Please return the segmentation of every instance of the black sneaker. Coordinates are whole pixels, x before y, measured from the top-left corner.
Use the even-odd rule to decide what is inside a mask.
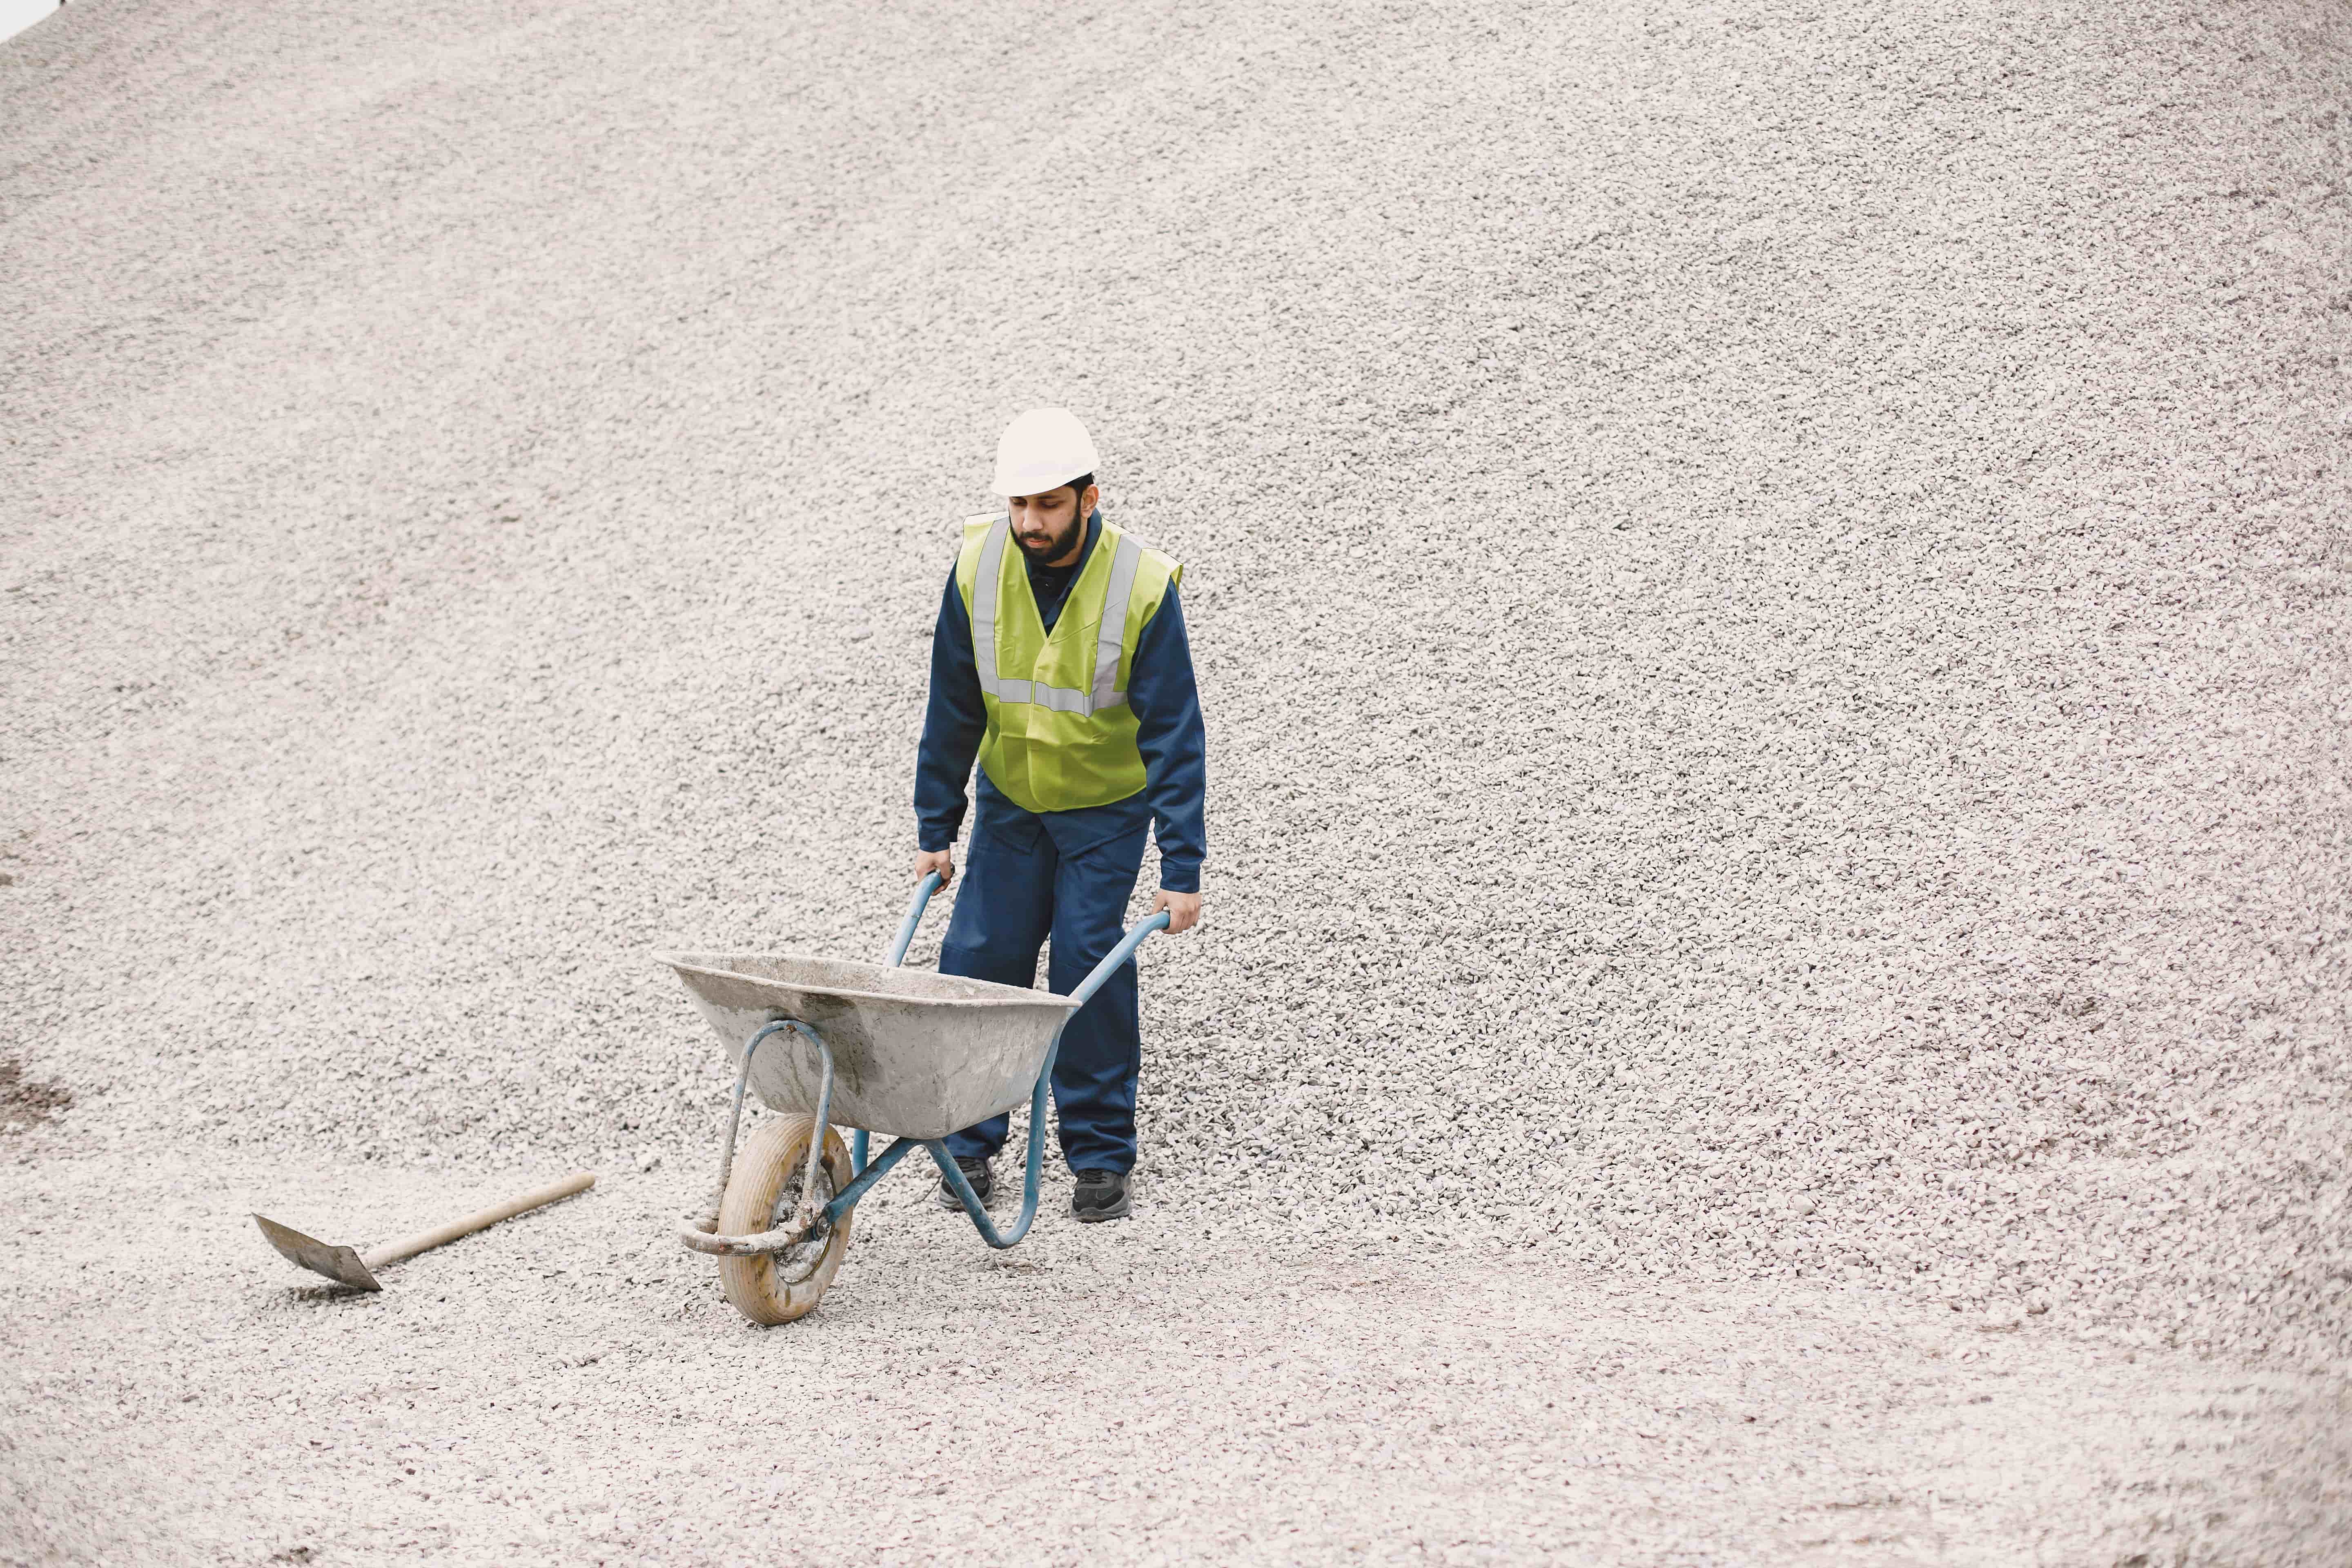
[[[992,1161],[987,1157],[956,1157],[955,1163],[984,1208],[992,1194]],[[942,1174],[937,1190],[936,1200],[941,1208],[961,1212],[963,1207],[961,1200]]]
[[[1076,1184],[1072,1201],[1072,1214],[1080,1222],[1091,1223],[1127,1217],[1130,1210],[1127,1173],[1103,1170],[1082,1170],[1075,1173]]]

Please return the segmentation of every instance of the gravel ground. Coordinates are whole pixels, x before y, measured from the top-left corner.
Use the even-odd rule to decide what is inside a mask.
[[[2336,5],[1252,6],[79,4],[0,47],[0,1047],[42,1112],[8,1132],[1,1483],[23,1561],[504,1560],[542,1529],[572,1557],[698,1562],[774,1552],[787,1527],[893,1557],[1591,1556],[1631,1561],[2342,1562],[2352,1357],[2352,21]],[[1042,401],[1087,412],[1115,513],[1183,559],[1213,752],[1207,923],[1146,948],[1145,1207],[1108,1237],[1055,1222],[1000,1263],[903,1193],[874,1210],[819,1317],[768,1334],[738,1328],[665,1223],[700,1193],[724,1073],[656,947],[877,951],[903,898],[929,615],[1003,419]],[[254,1206],[367,1240],[576,1163],[607,1173],[598,1194],[428,1260],[364,1303],[292,1288],[242,1218]]]
[[[12,1331],[0,1391],[16,1412],[72,1410],[71,1425],[18,1417],[0,1472],[0,1509],[26,1526],[3,1561],[477,1562],[1265,1562],[2050,1563],[2317,1562],[2352,1502],[2352,1396],[2311,1379],[2025,1331],[1989,1334],[1877,1292],[1637,1282],[1532,1258],[1408,1258],[1273,1242],[1256,1250],[1160,1203],[1127,1226],[1046,1226],[1017,1252],[993,1257],[910,1185],[861,1224],[850,1265],[816,1315],[782,1332],[746,1326],[665,1232],[677,1194],[660,1176],[621,1178],[562,1209],[402,1268],[379,1297],[305,1288],[223,1216],[289,1180],[285,1163],[151,1168],[142,1212],[204,1238],[167,1270],[108,1241],[119,1173],[45,1162],[11,1206],[31,1234],[8,1239]],[[319,1184],[306,1201],[328,1232],[397,1230],[431,1205],[493,1197],[500,1184],[372,1173]]]

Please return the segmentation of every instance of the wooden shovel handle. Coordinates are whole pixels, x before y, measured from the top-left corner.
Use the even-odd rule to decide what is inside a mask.
[[[466,1236],[512,1216],[546,1205],[592,1187],[595,1178],[593,1173],[582,1171],[556,1182],[429,1230],[374,1248],[363,1255],[362,1260],[370,1269],[380,1268]]]

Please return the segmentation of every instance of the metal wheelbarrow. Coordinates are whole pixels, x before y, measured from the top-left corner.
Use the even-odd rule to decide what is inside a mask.
[[[855,1204],[910,1152],[925,1148],[987,1244],[1009,1248],[1027,1235],[1038,1207],[1048,1089],[1062,1028],[1150,934],[1170,923],[1164,910],[1139,923],[1068,995],[898,967],[940,879],[929,873],[918,889],[883,964],[782,954],[662,954],[740,1064],[715,1197],[679,1231],[686,1247],[718,1258],[725,1296],[748,1320],[767,1325],[792,1321],[813,1310],[836,1273],[848,1244]],[[1022,1209],[1012,1228],[1000,1232],[946,1149],[949,1134],[1020,1105],[1031,1106]],[[746,1087],[779,1115],[737,1149]],[[868,1132],[895,1139],[869,1163]],[[838,1127],[856,1130],[845,1149]]]

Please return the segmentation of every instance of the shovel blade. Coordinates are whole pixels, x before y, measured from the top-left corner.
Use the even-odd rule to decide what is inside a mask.
[[[354,1289],[373,1291],[382,1289],[378,1281],[352,1247],[325,1243],[257,1214],[253,1215],[266,1238],[280,1255],[299,1266]]]

